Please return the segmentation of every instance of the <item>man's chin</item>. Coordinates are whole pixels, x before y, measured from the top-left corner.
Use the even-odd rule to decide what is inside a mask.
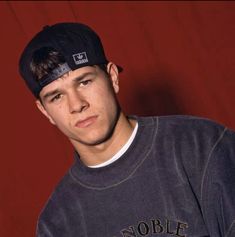
[[[90,147],[101,146],[103,144],[104,144],[111,138],[112,134],[111,132],[110,134],[108,134],[101,136],[86,137],[80,138],[70,139],[70,140],[75,147],[77,146],[79,147],[80,145],[89,147],[90,145]]]

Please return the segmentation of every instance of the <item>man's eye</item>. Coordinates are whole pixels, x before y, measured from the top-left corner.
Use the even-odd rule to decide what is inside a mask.
[[[60,94],[58,94],[52,98],[51,101],[52,102],[53,102],[60,99],[62,95]]]
[[[85,81],[81,81],[80,84],[81,87],[86,86],[91,83],[91,80],[83,80]]]

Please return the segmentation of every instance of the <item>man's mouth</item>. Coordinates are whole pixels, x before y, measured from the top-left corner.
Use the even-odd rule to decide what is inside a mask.
[[[76,127],[81,128],[85,128],[91,125],[96,121],[98,116],[91,116],[89,117],[88,117],[82,120],[79,120],[75,125]]]

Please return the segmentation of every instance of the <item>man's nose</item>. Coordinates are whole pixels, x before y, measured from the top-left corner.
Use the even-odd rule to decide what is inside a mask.
[[[84,96],[80,95],[77,91],[71,91],[73,92],[69,93],[68,98],[68,104],[70,113],[74,113],[81,112],[85,110],[89,107],[89,103],[87,101]]]

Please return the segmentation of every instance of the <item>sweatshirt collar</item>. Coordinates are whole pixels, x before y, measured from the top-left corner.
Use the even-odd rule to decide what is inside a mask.
[[[135,173],[141,166],[148,157],[150,152],[153,141],[153,137],[157,135],[157,126],[153,126],[154,122],[158,125],[156,118],[150,117],[146,118],[134,116],[133,117],[138,121],[139,127],[136,135],[134,140],[128,149],[118,160],[107,166],[94,169],[86,166],[80,159],[79,154],[75,152],[75,161],[74,165],[70,168],[70,175],[82,186],[90,189],[101,190],[109,188],[114,187],[123,183],[132,177]]]

